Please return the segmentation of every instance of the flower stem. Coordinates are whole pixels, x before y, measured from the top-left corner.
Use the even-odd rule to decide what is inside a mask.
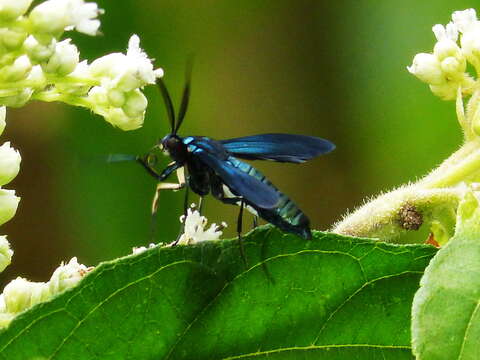
[[[46,91],[42,92],[39,92],[32,95],[32,99],[39,100],[47,102],[51,102],[60,101],[71,105],[84,107],[88,108],[92,107],[90,103],[86,98],[71,96],[50,91]]]

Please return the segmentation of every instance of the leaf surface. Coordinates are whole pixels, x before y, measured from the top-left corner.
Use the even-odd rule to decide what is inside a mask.
[[[179,246],[172,248],[153,248],[140,254],[101,264],[76,287],[48,302],[37,306],[17,317],[8,328],[0,334],[0,358],[9,360],[20,359],[210,359],[412,359],[410,344],[410,312],[412,299],[424,269],[436,250],[429,246],[397,246],[364,239],[345,238],[337,235],[314,232],[314,239],[310,241],[284,234],[271,227],[262,227],[246,236],[244,245],[248,262],[247,267],[240,258],[237,241],[206,242],[196,246]]]
[[[454,237],[440,250],[427,268],[421,282],[421,287],[415,296],[412,309],[412,339],[415,352],[419,360],[475,360],[480,358],[480,209],[477,201],[472,194],[468,194],[457,209],[457,224]]]

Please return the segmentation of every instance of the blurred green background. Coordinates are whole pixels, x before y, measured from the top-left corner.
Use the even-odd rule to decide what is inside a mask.
[[[417,52],[431,51],[434,43],[431,25],[449,22],[452,11],[473,7],[479,2],[438,0],[412,1],[371,0],[363,1],[248,0],[242,1],[105,0],[97,2],[106,12],[101,18],[103,35],[95,38],[70,33],[84,58],[91,60],[111,52],[124,51],[131,33],[139,34],[144,49],[166,73],[165,80],[177,103],[183,86],[185,65],[189,54],[195,55],[191,104],[181,133],[185,135],[207,135],[217,139],[269,132],[283,132],[315,135],[330,139],[338,146],[335,152],[303,165],[255,162],[257,166],[310,216],[313,228],[327,229],[347,211],[361,204],[363,199],[419,177],[438,164],[461,144],[461,133],[456,123],[454,105],[434,97],[424,85],[405,70]],[[136,163],[108,164],[102,160],[110,153],[143,154],[170,129],[156,87],[150,86],[145,90],[150,102],[143,129],[125,133],[112,127],[101,118],[85,110],[58,104],[33,103],[23,108],[9,111],[3,141],[10,140],[23,156],[20,175],[10,185],[22,198],[17,214],[2,230],[9,238],[15,251],[13,264],[1,276],[4,281],[20,274],[34,280],[46,280],[61,261],[77,256],[80,262],[90,265],[129,253],[132,247],[150,243],[150,205],[155,183]],[[183,196],[179,193],[164,195],[161,200],[156,241],[173,239],[178,232]],[[205,212],[211,222],[227,221],[230,225],[226,235],[232,236],[238,209],[207,198]]]

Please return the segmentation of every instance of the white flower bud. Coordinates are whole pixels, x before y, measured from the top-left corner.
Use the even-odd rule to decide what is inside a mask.
[[[122,72],[122,69],[125,55],[120,53],[112,53],[101,57],[95,60],[91,63],[89,67],[91,75],[95,77],[102,78],[106,77],[110,79],[114,78],[117,74]]]
[[[464,54],[468,61],[470,61],[473,65],[478,66],[480,63],[480,22],[471,25],[468,29],[468,31],[464,32],[462,36],[460,41],[462,48]]]
[[[158,69],[154,70],[151,61],[143,51],[139,48],[139,39],[137,35],[133,35],[129,41],[129,46],[126,55],[119,53],[112,53],[93,61],[90,67],[92,75],[102,79],[102,85],[111,88],[117,88],[123,91],[130,91],[144,86],[148,84],[153,84],[160,73]]]
[[[418,53],[414,58],[412,66],[408,67],[407,66],[407,70],[418,78],[422,81],[430,84],[437,85],[441,84],[445,82],[445,78],[441,68],[438,59],[434,55],[430,54],[422,53]]]
[[[34,305],[48,300],[53,296],[77,284],[86,273],[92,269],[78,263],[76,258],[72,258],[68,264],[63,265],[56,269],[48,283],[38,282],[31,282],[23,278],[19,277],[9,283],[4,289],[3,294],[0,295],[0,316],[3,314],[9,314],[14,315],[27,309]],[[0,317],[0,328],[7,325],[10,321],[12,317]]]
[[[26,13],[31,4],[33,0],[0,0],[0,18],[4,20],[13,20]]]
[[[19,197],[15,196],[15,191],[13,190],[0,189],[0,225],[8,221],[15,215],[20,199]]]
[[[4,185],[8,183],[14,179],[17,175],[19,171],[20,167],[21,157],[18,151],[10,147],[10,142],[5,142],[0,148],[0,186]]]
[[[45,283],[40,283],[30,282],[22,277],[18,277],[5,286],[3,294],[7,312],[15,314],[27,309],[32,306],[40,302],[45,300],[49,297],[48,290]]]
[[[106,114],[102,114],[105,118],[106,121],[119,128],[125,131],[134,130],[142,126],[143,122],[143,116],[135,117],[131,117],[125,114],[125,112],[120,108],[111,108]]]
[[[0,106],[0,134],[2,134],[4,130],[6,125],[6,120],[5,122],[6,116],[6,107],[4,106]]]
[[[70,43],[71,39],[67,39],[63,41],[56,44],[55,51],[44,67],[45,72],[50,73],[56,73],[61,76],[67,75],[74,71],[76,67],[79,62],[79,54],[78,50],[76,46]]]
[[[13,255],[13,250],[11,250],[9,242],[7,240],[6,236],[2,235],[4,236],[0,236],[0,272],[3,272],[7,266],[11,264],[11,260]],[[1,308],[0,311],[1,313]]]
[[[95,36],[101,23],[95,19],[102,12],[95,3],[86,3],[82,0],[48,0],[36,6],[31,12],[29,16],[35,31],[42,33],[48,33],[58,37],[64,30],[76,29],[80,32]]]
[[[448,57],[455,57],[459,59],[463,59],[463,55],[460,48],[458,46],[454,41],[448,39],[444,39],[439,41],[435,44],[433,54],[438,58],[439,62]]]
[[[144,94],[139,90],[137,89],[126,94],[126,100],[124,105],[122,108],[128,116],[133,117],[143,116],[148,105],[148,101]]]
[[[24,42],[27,36],[27,33],[23,31],[19,30],[13,30],[6,28],[1,28],[0,31],[0,38],[5,48],[11,51],[16,50],[20,48]]]
[[[442,24],[437,24],[432,27],[432,32],[433,30],[434,34],[438,41],[447,40],[449,40],[455,42],[458,40],[458,29],[456,25],[454,23],[450,22],[445,28]]]
[[[119,81],[119,85],[126,91],[132,90],[145,85],[155,83],[156,76],[151,61],[140,47],[140,38],[136,35],[132,35],[129,40],[127,52],[127,58],[130,69],[130,72],[125,72]],[[137,82],[139,86],[134,86],[135,82]]]
[[[29,57],[26,55],[22,55],[15,60],[13,64],[3,67],[0,71],[0,78],[7,82],[13,82],[23,80],[27,77],[32,67]]]
[[[87,273],[89,270],[86,266],[77,262],[77,258],[73,257],[67,264],[61,264],[54,272],[49,282],[49,290],[52,295],[56,294],[72,287],[78,283]]]
[[[70,25],[70,16],[67,5],[68,5],[69,1],[48,0],[38,5],[30,12],[29,17],[33,28],[33,32],[46,33],[54,35],[55,37],[60,35],[66,27]]]
[[[33,306],[39,303],[46,301],[51,298],[52,293],[51,295],[48,285],[48,283],[40,282],[30,282],[31,290],[30,303],[29,307]]]
[[[15,95],[0,97],[0,105],[11,107],[21,107],[25,105],[30,99],[33,92],[33,90],[29,88],[24,88],[24,89],[20,91]]]
[[[40,44],[37,39],[36,40],[32,35],[28,36],[23,45],[25,51],[34,63],[41,63],[46,61],[54,54],[55,50],[56,41],[54,40],[47,45]]]

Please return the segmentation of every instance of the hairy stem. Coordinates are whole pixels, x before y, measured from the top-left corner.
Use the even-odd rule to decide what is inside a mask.
[[[416,230],[423,224],[428,224],[433,232],[437,229],[441,229],[442,233],[441,238],[445,239],[446,235],[453,234],[454,220],[456,210],[467,189],[463,182],[478,182],[480,178],[480,142],[477,138],[466,143],[427,176],[412,184],[406,185],[387,193],[381,195],[368,202],[336,224],[332,230],[333,232],[346,235],[377,238],[387,241],[393,241],[399,236],[411,230]]]

